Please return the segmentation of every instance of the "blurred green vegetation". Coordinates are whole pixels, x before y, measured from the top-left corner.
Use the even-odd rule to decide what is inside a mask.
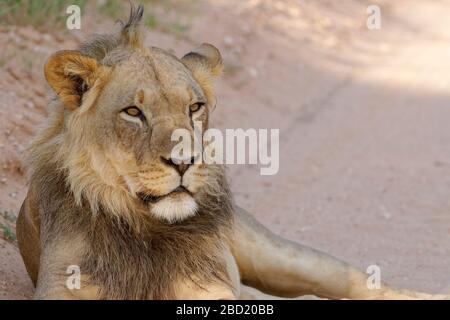
[[[99,3],[99,11],[104,14],[112,18],[117,19],[122,17],[123,15],[123,11],[124,4],[129,5],[126,1],[120,0],[106,0]]]
[[[145,25],[151,29],[156,29],[159,25],[159,23],[155,15],[151,14],[145,18]]]
[[[1,211],[0,212],[0,217],[1,217],[7,221],[14,223],[15,223],[17,219],[16,215],[13,212],[9,211],[3,210]]]
[[[94,10],[108,18],[115,20],[124,19],[129,9],[129,2],[122,0],[96,0],[94,1],[82,0],[0,0],[0,24],[7,25],[26,25],[46,30],[56,30],[60,31],[68,16],[66,12],[66,8],[71,5],[77,5],[80,7],[82,16],[86,10]],[[144,18],[145,25],[151,29],[157,29],[179,36],[183,35],[190,27],[185,23],[179,22],[176,18],[171,21],[159,20],[151,8],[158,6],[167,12],[174,10],[180,13],[184,11],[188,2],[180,0],[134,0],[134,3],[142,3],[146,5],[146,10]],[[188,3],[195,3],[193,1]]]
[[[17,241],[17,237],[15,233],[11,227],[4,225],[0,223],[0,230],[4,231],[2,233],[4,239],[12,242]]]
[[[15,224],[17,219],[16,215],[14,213],[7,211],[0,211],[0,216],[5,222],[5,224],[4,224],[0,222],[0,235],[2,235],[4,239],[8,240],[9,241],[16,241],[17,239],[16,235],[11,226]]]
[[[46,1],[28,0],[0,0],[0,23],[6,25],[30,25],[36,27],[54,27],[59,24],[63,24],[67,18],[66,9],[69,5],[78,5],[83,13],[88,0],[50,0]]]

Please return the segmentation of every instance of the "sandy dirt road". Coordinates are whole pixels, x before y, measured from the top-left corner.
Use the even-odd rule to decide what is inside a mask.
[[[213,125],[222,128],[274,128],[280,130],[280,170],[276,176],[260,176],[258,166],[231,166],[229,172],[237,203],[249,210],[266,226],[285,237],[320,249],[354,264],[364,270],[373,263],[381,267],[382,280],[396,287],[432,292],[450,292],[450,1],[381,1],[382,28],[371,32],[366,27],[366,5],[361,1],[305,1],[300,5],[295,1],[199,1],[187,17],[190,29],[182,38],[164,32],[150,31],[146,41],[152,45],[173,49],[177,55],[182,55],[198,43],[205,41],[216,44],[223,53],[228,71],[218,85],[219,102],[213,117]],[[2,67],[0,81],[1,166],[0,177],[7,180],[0,185],[0,209],[17,213],[25,193],[24,169],[21,160],[23,147],[44,115],[47,92],[40,74],[45,57],[55,50],[75,46],[79,37],[65,41],[51,41],[40,45],[40,55],[29,81],[24,70],[15,71],[13,62]],[[32,289],[14,243],[0,238],[0,298],[30,298]],[[30,31],[19,29],[13,32],[2,29],[0,42],[18,38],[26,46],[33,41]],[[30,87],[33,91],[33,107],[29,106],[27,95]],[[93,26],[108,26],[108,22],[95,22]]]

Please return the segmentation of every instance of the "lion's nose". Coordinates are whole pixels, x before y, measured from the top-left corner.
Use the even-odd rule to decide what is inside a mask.
[[[192,165],[195,161],[195,157],[191,157],[188,161],[184,160],[176,159],[170,157],[170,158],[161,157],[162,161],[166,164],[175,168],[181,176],[186,172],[190,165]]]

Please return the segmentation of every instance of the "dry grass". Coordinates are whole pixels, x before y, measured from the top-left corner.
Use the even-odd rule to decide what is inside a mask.
[[[14,242],[18,240],[15,233],[14,228],[17,218],[15,214],[11,212],[7,211],[0,211],[0,233],[3,237],[6,240]]]
[[[8,25],[32,26],[44,31],[61,30],[59,27],[64,26],[67,17],[66,8],[71,5],[76,5],[80,6],[82,19],[84,10],[94,10],[111,19],[117,20],[125,17],[124,13],[129,11],[129,5],[128,1],[118,0],[108,0],[87,2],[87,0],[49,0],[45,1],[29,0],[0,0],[0,24]],[[175,7],[180,12],[186,6],[185,2],[177,0],[136,0],[135,3],[142,3],[146,5],[146,13],[144,18],[144,22],[148,28],[172,34],[178,37],[183,36],[189,28],[188,24],[180,22],[178,17],[169,21],[158,19],[154,12],[153,8],[157,7],[166,11],[173,11]]]
[[[78,5],[83,10],[88,0],[51,0],[47,1],[25,0],[2,0],[0,3],[0,23],[6,25],[30,25],[39,28],[53,28],[56,26],[63,25],[67,17],[66,8],[70,5]]]

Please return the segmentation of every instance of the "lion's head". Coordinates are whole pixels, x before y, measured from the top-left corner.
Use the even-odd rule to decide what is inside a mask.
[[[95,213],[100,206],[117,215],[135,215],[137,210],[168,222],[180,221],[195,215],[205,193],[211,194],[225,192],[222,187],[223,173],[222,168],[216,165],[179,163],[171,158],[171,150],[177,142],[170,140],[174,129],[183,128],[193,133],[193,120],[201,121],[204,131],[208,126],[209,111],[216,104],[211,80],[222,71],[222,60],[219,51],[211,45],[205,43],[180,59],[161,49],[144,46],[139,24],[142,16],[142,7],[132,8],[129,20],[117,34],[97,36],[77,51],[60,51],[50,57],[45,67],[45,75],[49,84],[57,94],[57,98],[53,103],[51,122],[39,135],[34,144],[42,161],[42,145],[55,145],[54,154],[47,153],[47,161],[58,160],[62,169],[66,170],[70,187],[78,202],[87,201]]]

